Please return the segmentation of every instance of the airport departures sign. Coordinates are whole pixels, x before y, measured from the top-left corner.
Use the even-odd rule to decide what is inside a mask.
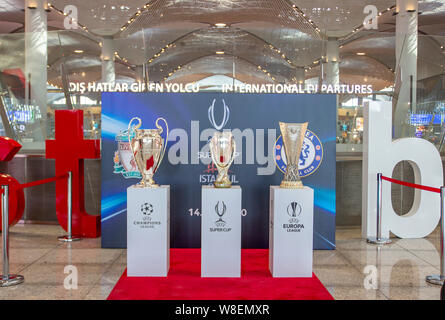
[[[269,94],[315,94],[319,93],[330,94],[371,94],[373,91],[373,85],[353,84],[337,84],[339,85],[324,84],[320,85],[316,84],[256,84],[243,83],[239,84],[226,84],[216,87],[223,93]],[[104,82],[72,82],[68,85],[71,93],[78,92],[82,93],[89,92],[130,92],[139,93],[143,92],[170,93],[197,93],[201,91],[200,83],[157,83],[151,82],[147,83],[141,82],[135,82],[131,83],[121,82],[110,83]]]

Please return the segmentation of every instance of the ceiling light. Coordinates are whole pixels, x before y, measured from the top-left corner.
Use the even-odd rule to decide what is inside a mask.
[[[217,51],[215,52],[217,55],[221,55],[225,53],[224,51]]]
[[[358,54],[356,55],[362,56],[366,55],[366,53],[360,52],[359,52],[355,54]]]
[[[83,50],[79,49],[75,50],[74,49],[74,53],[79,53],[80,54],[84,52]]]
[[[228,27],[227,26],[227,24],[225,23],[215,23],[215,27],[220,28]]]

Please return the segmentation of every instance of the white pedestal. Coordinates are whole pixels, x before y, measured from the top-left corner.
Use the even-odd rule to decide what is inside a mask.
[[[163,277],[167,276],[169,270],[170,234],[170,186],[161,186],[157,188],[137,188],[132,186],[127,189],[127,276],[156,276]]]
[[[234,186],[230,188],[215,188],[211,186],[202,186],[202,193],[201,244],[201,277],[241,277],[241,201],[242,191],[240,186]]]
[[[270,186],[270,214],[269,247],[269,268],[273,277],[312,277],[313,249],[313,218],[314,196],[313,188],[305,187],[302,189],[285,189],[278,186]]]

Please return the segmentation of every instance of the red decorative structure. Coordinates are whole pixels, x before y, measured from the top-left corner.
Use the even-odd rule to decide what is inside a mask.
[[[10,190],[9,195],[9,225],[11,226],[16,224],[20,220],[23,215],[25,206],[25,202],[24,193],[23,189],[19,189],[13,188],[21,185],[16,179],[11,176],[7,174],[0,174],[0,185],[8,185]],[[15,155],[22,147],[19,143],[14,140],[7,137],[1,136],[0,139],[0,161],[8,161],[12,160]],[[0,220],[0,230],[2,230],[2,223]],[[0,212],[3,214],[1,211],[1,205],[0,208]]]
[[[12,160],[16,153],[20,150],[22,146],[17,142],[9,137],[1,136],[0,139],[0,161],[8,161]]]
[[[68,171],[72,171],[72,234],[75,236],[94,238],[100,236],[100,216],[89,215],[85,210],[84,201],[84,159],[95,159],[100,158],[100,140],[85,140],[83,136],[83,110],[57,110],[55,113],[55,140],[46,140],[46,158],[50,158],[55,159],[56,176],[67,173]],[[63,228],[67,231],[67,180],[56,181],[56,210],[58,221]]]

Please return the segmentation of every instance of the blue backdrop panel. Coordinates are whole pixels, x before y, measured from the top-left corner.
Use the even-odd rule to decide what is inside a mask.
[[[163,116],[169,124],[170,134],[165,157],[154,177],[157,183],[171,185],[171,247],[200,247],[200,218],[201,186],[212,182],[216,176],[215,168],[211,164],[207,142],[217,127],[232,131],[237,139],[237,155],[235,163],[230,167],[230,178],[243,189],[242,247],[247,248],[268,248],[269,207],[269,185],[280,185],[283,175],[279,167],[283,165],[276,143],[281,144],[278,122],[309,122],[307,140],[312,143],[305,144],[300,161],[304,184],[315,189],[314,231],[314,249],[335,249],[335,205],[336,131],[336,95],[248,94],[202,93],[194,94],[162,93],[103,93],[102,100],[102,200],[101,204],[102,222],[102,246],[109,248],[126,248],[126,188],[140,180],[115,172],[114,166],[115,152],[117,148],[116,136],[127,128],[129,120],[136,116],[142,118],[142,128],[155,128],[155,119]]]

